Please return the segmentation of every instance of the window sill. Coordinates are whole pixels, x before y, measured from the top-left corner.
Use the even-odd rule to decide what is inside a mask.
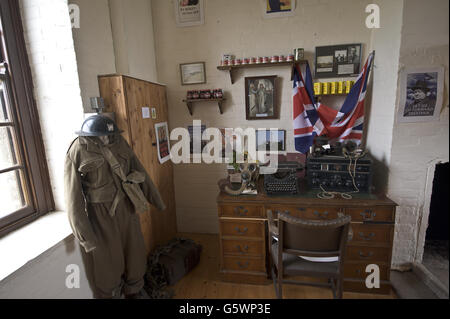
[[[0,281],[2,280],[31,260],[35,258],[71,234],[72,232],[66,212],[52,212],[25,226],[15,231],[0,239],[0,260],[3,260],[0,264]]]

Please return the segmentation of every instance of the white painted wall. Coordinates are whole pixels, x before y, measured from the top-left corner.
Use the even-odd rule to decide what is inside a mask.
[[[272,19],[263,19],[260,0],[211,0],[205,1],[205,25],[182,28],[176,27],[173,1],[161,0],[153,0],[153,21],[155,34],[156,54],[159,81],[167,84],[170,127],[185,127],[192,123],[192,119],[199,119],[210,127],[246,127],[287,129],[287,147],[289,151],[294,151],[292,131],[292,83],[290,79],[291,69],[284,67],[247,69],[236,73],[236,82],[232,86],[227,72],[217,71],[217,66],[223,53],[232,53],[238,57],[251,56],[267,56],[292,53],[294,48],[303,47],[312,67],[315,46],[322,45],[350,43],[363,43],[364,59],[367,55],[371,31],[365,27],[365,7],[372,1],[346,0],[334,1],[312,0],[299,0],[295,17]],[[182,232],[218,233],[218,224],[216,198],[218,192],[217,181],[226,176],[225,165],[196,165],[175,165],[175,186],[178,228]],[[245,121],[245,99],[244,76],[277,75],[279,79],[280,120]],[[186,106],[182,101],[188,89],[219,88],[224,89],[227,100],[224,106],[224,114],[220,115],[218,108],[215,104],[194,104],[194,117],[190,116]],[[180,86],[179,63],[202,61],[206,62],[207,83],[203,85]]]
[[[117,73],[127,75],[148,81],[157,82],[158,78],[156,64],[153,26],[152,17],[152,7],[151,0],[109,0],[113,39],[114,43],[114,51],[116,59],[116,69]]]
[[[71,24],[67,0],[20,0],[21,11],[27,48],[34,86],[34,94],[38,110],[54,198],[55,200],[56,210],[64,210],[64,161],[67,150],[72,140],[76,137],[74,132],[79,129],[83,119],[83,111],[75,52],[72,35]]]
[[[371,49],[376,51],[375,56],[374,66],[372,74],[372,81],[371,102],[366,111],[366,145],[374,160],[374,183],[377,189],[383,192],[386,191],[391,160],[392,136],[394,121],[397,92],[398,70],[401,35],[402,20],[403,0],[391,1],[393,0],[380,0],[374,2],[379,6],[380,10],[381,25],[379,29],[373,29],[371,37]]]
[[[99,92],[97,76],[100,74],[111,74],[116,72],[114,51],[108,0],[70,0],[69,3],[78,5],[80,9],[80,29],[75,28],[72,30],[77,60],[78,71],[83,105],[85,112],[92,112],[89,98],[99,96]]]
[[[399,64],[400,68],[411,67],[445,66],[445,87],[443,107],[438,121],[418,123],[394,123],[393,129],[391,161],[389,178],[388,195],[399,204],[397,211],[396,231],[393,263],[398,264],[406,262],[422,260],[425,231],[428,223],[429,207],[434,170],[434,166],[438,161],[447,162],[449,158],[449,118],[448,97],[449,25],[449,2],[445,0],[431,0],[427,1],[413,0],[406,0],[404,4]],[[399,106],[397,101],[395,116]]]

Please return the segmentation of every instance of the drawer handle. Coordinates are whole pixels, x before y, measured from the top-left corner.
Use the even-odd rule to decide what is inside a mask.
[[[366,236],[363,232],[359,232],[358,234],[360,238],[366,241],[371,241],[375,237],[375,233],[372,233],[374,232],[368,234],[368,236]]]
[[[359,214],[363,217],[364,222],[365,221],[373,221],[374,219],[375,216],[376,218],[376,213],[369,209],[368,209],[363,212]]]
[[[241,207],[235,207],[234,210],[235,214],[239,216],[247,216],[248,212],[248,209],[243,208],[245,207],[239,206]]]
[[[323,219],[327,219],[329,214],[329,213],[325,211],[326,212],[322,212],[314,211],[313,214],[317,217]]]
[[[246,227],[242,228],[244,229],[242,230],[238,227],[235,228],[235,229],[238,234],[243,235],[247,233],[248,232],[248,228]]]
[[[249,247],[248,245],[244,246],[243,248],[239,245],[237,245],[236,248],[239,252],[244,253],[248,253]]]
[[[359,251],[358,253],[360,257],[360,258],[365,259],[370,258],[374,256],[374,254],[371,250],[366,256],[362,251]]]
[[[245,269],[249,267],[249,263],[248,261],[244,263],[240,262],[237,262],[238,267],[242,269]]]

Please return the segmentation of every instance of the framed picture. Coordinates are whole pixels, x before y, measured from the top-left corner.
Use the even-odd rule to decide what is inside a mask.
[[[284,17],[293,16],[295,11],[296,5],[296,0],[262,0],[263,14],[264,18],[279,18]]]
[[[316,47],[315,74],[315,78],[327,78],[351,76],[356,76],[360,73],[362,50],[362,44],[347,44],[345,45],[324,46]]]
[[[256,145],[257,151],[270,151],[272,146],[272,151],[286,151],[286,130],[256,130]]]
[[[155,129],[157,142],[158,156],[159,162],[162,164],[169,160],[170,158],[170,150],[169,135],[167,122],[161,122],[163,123],[159,123],[155,124]]]
[[[444,79],[444,67],[431,67],[429,68],[406,68],[401,71],[400,78],[400,101],[398,117],[398,122],[420,122],[438,120],[443,101]]]
[[[186,27],[191,26],[200,25],[204,24],[204,0],[174,0],[176,23],[177,27]]]
[[[278,118],[276,100],[276,85],[275,81],[278,76],[257,76],[255,77],[246,77],[245,80],[246,102],[246,116],[247,120],[270,119],[274,119]]]
[[[203,62],[196,62],[194,63],[190,63],[180,64],[181,82],[182,85],[201,84],[206,83],[205,63]]]

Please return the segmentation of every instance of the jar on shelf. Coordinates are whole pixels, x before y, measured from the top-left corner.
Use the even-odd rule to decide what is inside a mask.
[[[250,57],[250,63],[248,64],[256,64],[257,62],[257,58],[256,57],[252,57],[251,59]]]
[[[198,99],[200,98],[200,94],[199,91],[192,91],[192,99]]]
[[[269,57],[263,57],[263,63],[269,63]]]
[[[223,97],[223,90],[221,89],[216,89],[215,92],[214,97],[218,99],[224,98]]]
[[[189,99],[193,99],[193,96],[192,91],[188,91],[187,93],[187,97],[188,101]]]
[[[275,63],[279,62],[279,56],[275,55],[271,57],[271,63]]]
[[[287,61],[289,62],[293,62],[294,60],[294,55],[293,54],[289,54],[287,57]]]

